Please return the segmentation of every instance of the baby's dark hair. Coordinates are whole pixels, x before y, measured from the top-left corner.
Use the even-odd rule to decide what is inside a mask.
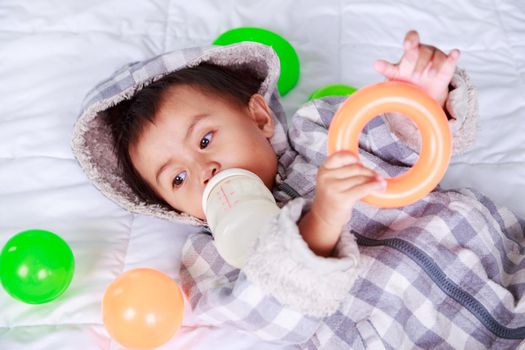
[[[158,204],[170,207],[162,198],[155,193],[141,176],[132,164],[129,152],[129,147],[137,142],[146,124],[153,123],[164,96],[168,88],[179,85],[187,85],[199,89],[204,93],[210,94],[227,100],[241,107],[247,106],[252,95],[258,92],[263,80],[247,67],[225,67],[209,63],[202,63],[196,66],[184,68],[169,74],[143,88],[130,99],[122,101],[107,110],[103,117],[111,132],[114,150],[116,154],[119,168],[126,183],[139,198],[139,199],[148,204]]]

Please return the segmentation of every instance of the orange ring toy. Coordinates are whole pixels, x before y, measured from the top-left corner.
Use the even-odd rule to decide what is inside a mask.
[[[423,197],[433,190],[443,177],[450,161],[452,150],[452,136],[446,115],[437,102],[416,86],[403,82],[394,82],[390,81],[376,84],[360,89],[348,98],[337,112],[333,119],[328,132],[328,155],[343,150],[348,150],[359,156],[358,146],[360,133],[370,120],[386,112],[398,112],[414,121],[421,135],[422,142],[418,161],[408,171],[399,176],[387,179],[387,188],[383,193],[377,192],[363,198],[364,202],[378,207],[389,208],[401,207],[415,202]]]

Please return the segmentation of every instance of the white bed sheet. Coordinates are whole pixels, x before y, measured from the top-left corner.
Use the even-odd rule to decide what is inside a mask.
[[[446,187],[472,186],[525,217],[525,4],[522,0],[420,1],[314,1],[271,0],[257,1],[176,0],[126,1],[1,0],[0,5],[0,247],[15,233],[30,228],[53,230],[66,240],[73,250],[76,261],[75,276],[67,292],[52,303],[34,306],[16,302],[0,289],[0,349],[120,349],[102,326],[100,308],[104,288],[121,272],[136,267],[154,267],[177,279],[181,247],[188,230],[170,222],[128,213],[100,194],[88,181],[74,159],[69,146],[71,132],[83,98],[89,89],[124,64],[177,48],[206,44],[227,29],[240,26],[264,27],[280,33],[294,45],[301,59],[301,79],[298,85],[283,101],[289,115],[318,87],[330,83],[344,83],[360,87],[383,79],[371,67],[376,58],[397,61],[401,53],[401,42],[406,31],[413,28],[419,30],[423,41],[448,51],[456,47],[462,50],[460,65],[468,70],[479,91],[480,134],[471,151],[454,159],[442,184]],[[281,349],[285,347],[265,343],[234,330],[195,327],[188,312],[182,330],[162,349]]]

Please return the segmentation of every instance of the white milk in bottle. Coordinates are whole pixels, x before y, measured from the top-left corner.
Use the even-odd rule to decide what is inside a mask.
[[[213,235],[218,252],[227,263],[238,268],[242,268],[260,232],[278,213],[279,209],[270,191],[259,177],[253,173],[244,169],[232,168],[220,172],[211,178],[204,191],[202,199],[202,205],[208,224]]]

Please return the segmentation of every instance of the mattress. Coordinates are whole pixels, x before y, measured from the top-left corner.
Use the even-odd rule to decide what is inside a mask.
[[[315,89],[327,84],[341,83],[359,87],[384,80],[373,69],[373,62],[380,57],[395,63],[402,53],[401,45],[405,32],[417,28],[424,43],[430,43],[447,52],[456,47],[462,51],[460,66],[466,68],[478,90],[480,114],[478,139],[468,152],[453,158],[442,184],[445,188],[474,187],[525,218],[525,2],[518,0],[408,1],[353,0],[299,1],[286,0],[238,1],[195,0],[191,1],[151,0],[147,1],[107,0],[64,1],[58,0],[2,0],[0,6],[0,247],[17,232],[33,228],[51,230],[67,241],[75,256],[76,268],[72,283],[62,296],[48,304],[30,305],[16,301],[0,288],[0,349],[121,349],[110,337],[102,324],[101,302],[105,287],[122,272],[137,267],[153,267],[177,280],[182,244],[192,229],[151,217],[130,214],[102,195],[87,179],[74,158],[70,146],[71,132],[84,97],[91,88],[126,63],[146,59],[163,52],[189,46],[209,45],[219,34],[234,27],[251,26],[267,28],[284,36],[296,49],[302,63],[299,84],[282,100],[289,117]],[[286,349],[280,345],[267,343],[233,329],[204,327],[192,322],[191,310],[187,307],[182,328],[162,349]]]

